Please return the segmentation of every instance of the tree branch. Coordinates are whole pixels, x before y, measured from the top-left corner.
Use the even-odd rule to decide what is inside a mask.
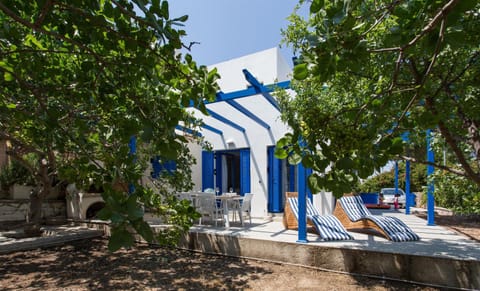
[[[429,32],[434,29],[438,22],[444,20],[447,15],[461,0],[451,0],[443,6],[440,10],[432,19],[422,30],[420,34],[419,34],[413,39],[405,46],[402,48],[405,49],[413,45]]]
[[[438,128],[441,134],[454,153],[462,167],[465,171],[465,176],[471,178],[476,184],[480,186],[480,177],[472,168],[470,164],[467,160],[462,150],[458,145],[450,132],[444,122],[440,120],[438,123]],[[434,115],[439,115],[435,107],[434,101],[433,97],[430,96],[425,99],[426,100],[425,104],[426,108],[430,110]]]
[[[35,20],[34,26],[38,28],[41,26],[48,12],[53,4],[52,0],[47,0],[41,12],[39,17],[38,18],[36,22]]]
[[[461,0],[451,0],[443,6],[426,26],[422,30],[419,34],[415,36],[412,40],[405,45],[401,47],[383,48],[370,50],[368,51],[377,53],[395,51],[404,50],[412,46],[428,33],[434,29],[438,22],[444,20],[447,15]]]
[[[413,157],[406,156],[402,155],[398,156],[403,160],[408,161],[412,161],[410,162],[421,164],[433,166],[438,169],[444,170],[453,174],[459,175],[467,178],[468,177],[465,171],[463,171],[453,168],[442,165],[434,162],[430,162],[422,160],[419,160]]]

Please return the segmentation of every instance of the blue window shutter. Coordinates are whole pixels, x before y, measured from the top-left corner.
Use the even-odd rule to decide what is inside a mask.
[[[269,169],[268,178],[268,190],[269,194],[268,201],[268,211],[274,213],[283,212],[283,198],[281,186],[282,176],[282,161],[274,157],[274,151],[275,147],[273,146],[268,148],[268,165]]]
[[[161,157],[157,156],[153,158],[152,157],[151,161],[153,172],[152,170],[151,177],[156,179],[159,178],[162,173],[162,172],[166,172],[169,174],[173,174],[176,170],[176,161],[172,160],[169,160],[160,162],[161,158]]]
[[[267,150],[267,158],[268,160],[267,165],[268,185],[268,200],[267,209],[269,212],[273,212],[274,196],[273,184],[274,178],[273,167],[274,151],[274,147],[268,147]]]
[[[171,160],[164,162],[162,165],[164,170],[166,170],[169,174],[173,174],[176,170],[176,161],[172,160]]]
[[[214,188],[214,153],[210,151],[202,151],[202,189],[210,188]]]
[[[248,149],[241,149],[240,152],[240,194],[243,195],[250,192],[251,191],[250,178],[250,150]]]
[[[219,190],[220,193],[223,193],[227,191],[227,189],[223,189],[222,184],[222,178],[223,180],[222,173],[222,158],[223,154],[216,152],[214,156],[215,162],[215,185]]]
[[[158,157],[156,157],[151,159],[152,168],[153,170],[151,174],[151,177],[155,179],[159,178],[160,174],[162,168]]]

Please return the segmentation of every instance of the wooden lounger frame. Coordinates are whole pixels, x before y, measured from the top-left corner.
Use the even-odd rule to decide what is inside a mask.
[[[418,240],[421,238],[403,222],[399,219],[391,216],[377,216],[369,214],[355,221],[350,220],[346,210],[342,206],[341,201],[337,201],[333,214],[340,222],[346,230],[355,230],[364,232],[370,230],[392,241],[400,242],[401,241],[413,241]],[[364,205],[363,201],[358,195],[351,193],[343,195],[349,199],[355,199],[354,203],[361,203],[367,214],[369,211]],[[347,197],[352,196],[354,197]]]
[[[387,239],[391,240],[390,236],[380,227],[376,223],[369,219],[362,219],[355,222],[350,220],[350,219],[341,205],[338,200],[334,209],[333,215],[337,217],[338,219],[346,229],[350,231],[353,230],[361,230],[363,231],[374,230],[380,234]]]
[[[289,203],[286,203],[285,205],[283,219],[283,223],[286,229],[298,230],[298,223],[297,219],[293,213],[292,211]],[[286,192],[285,194],[286,198],[291,197],[298,197],[298,192]],[[307,217],[307,227],[310,229],[308,230],[313,229],[315,233],[315,229],[313,224]]]

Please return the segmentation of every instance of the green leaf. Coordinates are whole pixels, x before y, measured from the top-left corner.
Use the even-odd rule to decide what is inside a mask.
[[[310,8],[310,13],[315,13],[319,12],[322,7],[323,9],[324,4],[324,0],[313,0],[311,5]]]
[[[154,235],[152,230],[149,224],[146,222],[142,220],[135,224],[134,227],[138,234],[142,236],[146,241],[150,243],[153,241]]]
[[[120,224],[124,222],[125,220],[125,218],[120,213],[116,212],[110,214],[110,217],[106,216],[107,220],[109,217],[111,221],[113,224]]]
[[[4,80],[8,82],[13,81],[13,77],[11,73],[8,72],[4,72]]]
[[[184,15],[180,17],[174,19],[174,21],[185,22],[188,20],[188,15]]]
[[[289,155],[287,161],[288,159],[289,164],[294,165],[298,165],[302,160],[302,156],[299,154],[295,152],[294,152]]]
[[[165,19],[169,19],[169,5],[167,1],[163,1],[161,4],[162,15],[163,15]]]
[[[144,214],[143,207],[137,203],[137,200],[135,195],[130,195],[127,201],[127,214],[129,218],[129,219],[134,220],[143,217]]]
[[[103,220],[108,220],[110,219],[112,215],[112,211],[109,208],[105,207],[98,211],[96,216],[100,219]]]
[[[353,161],[350,159],[351,158],[345,157],[340,159],[336,162],[336,166],[340,169],[348,170],[352,168],[354,164],[353,165]]]
[[[311,174],[307,179],[307,184],[309,188],[312,193],[317,193],[321,192],[323,188],[321,185],[321,177],[315,174]]]
[[[397,137],[392,141],[391,152],[393,154],[399,154],[403,152],[403,145],[404,147],[403,139],[401,137]]]
[[[113,228],[111,234],[108,245],[109,250],[113,252],[118,250],[123,247],[126,248],[133,246],[134,242],[134,238],[132,234],[126,230],[125,229]]]
[[[297,80],[303,80],[307,78],[308,74],[307,64],[299,64],[294,67],[294,78]]]
[[[28,46],[31,47],[35,46],[36,47],[40,49],[44,50],[45,48],[39,40],[32,34],[27,34],[29,35],[26,35],[24,43]]]
[[[287,151],[284,149],[277,146],[276,148],[275,146],[274,156],[278,159],[284,159],[288,157],[288,151]]]
[[[330,161],[327,159],[322,159],[316,163],[317,169],[317,170],[322,172],[326,170],[326,168],[330,165]]]
[[[307,168],[313,168],[314,166],[314,160],[312,156],[312,155],[307,154],[309,155],[305,155],[302,160],[302,164]]]

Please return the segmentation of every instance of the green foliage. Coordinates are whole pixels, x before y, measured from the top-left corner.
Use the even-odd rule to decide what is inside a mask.
[[[364,181],[356,188],[356,192],[379,192],[381,188],[390,188],[394,187],[395,179],[395,170],[393,169],[389,171],[381,173],[370,178]],[[427,185],[426,176],[426,166],[421,164],[411,164],[410,181],[410,192],[423,192],[423,187]],[[399,187],[405,190],[405,167],[404,163],[399,162]]]
[[[15,184],[29,186],[35,186],[35,180],[32,174],[23,166],[19,162],[14,160],[8,165],[4,167],[0,171],[0,187],[3,192],[8,192],[10,187]]]
[[[480,214],[480,188],[469,180],[444,171],[436,171],[433,176],[434,186],[434,197],[436,205],[450,209],[459,214]]]
[[[195,217],[192,211],[178,211],[174,201],[166,198],[168,192],[191,187],[190,166],[193,161],[185,144],[195,138],[175,132],[175,126],[182,122],[187,127],[195,129],[200,123],[185,109],[191,102],[202,110],[203,101],[214,98],[217,88],[215,83],[218,76],[215,70],[209,72],[205,66],[198,66],[191,56],[179,53],[185,31],[179,29],[188,16],[174,17],[169,16],[168,1],[83,1],[7,1],[0,2],[0,85],[2,97],[0,101],[0,138],[8,140],[12,143],[11,154],[21,161],[28,152],[43,162],[29,165],[39,185],[44,185],[38,196],[47,197],[53,172],[61,179],[74,183],[85,190],[91,182],[98,188],[105,189],[104,198],[107,210],[102,215],[113,222],[112,249],[131,245],[132,239],[128,233],[136,232],[151,242],[153,236],[143,220],[143,206],[150,198],[153,210],[162,209],[164,214],[183,219],[171,219],[182,231],[189,227],[187,216]],[[151,199],[153,194],[140,181],[148,169],[150,157],[158,155],[177,162],[177,174],[163,178],[158,184],[157,194],[161,199]],[[136,154],[130,154],[129,142],[132,137],[136,138]],[[113,186],[131,184],[136,190],[128,196],[126,187],[118,188]]]
[[[309,180],[314,194],[324,188],[330,190],[337,196],[350,191],[358,182],[360,178],[364,179],[380,169],[390,160],[410,159],[416,162],[425,163],[425,130],[430,129],[435,130],[461,167],[462,174],[480,186],[480,174],[477,166],[480,160],[480,136],[479,132],[480,92],[478,77],[480,73],[480,36],[476,31],[480,22],[479,1],[367,1],[301,1],[300,5],[310,5],[310,18],[304,19],[294,13],[289,19],[291,23],[283,32],[284,42],[294,48],[299,54],[292,85],[297,95],[293,98],[284,93],[278,94],[283,119],[292,129],[288,144],[277,145],[277,157],[301,156],[304,164],[316,171]],[[404,136],[409,133],[407,142]]]

